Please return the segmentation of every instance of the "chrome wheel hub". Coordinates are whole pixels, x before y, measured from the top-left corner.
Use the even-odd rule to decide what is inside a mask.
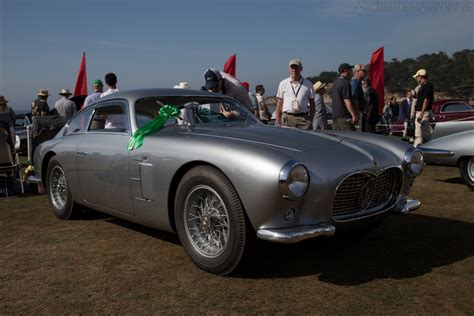
[[[67,201],[68,193],[68,189],[67,182],[65,177],[64,172],[61,167],[55,166],[51,172],[49,190],[52,202],[54,206],[58,209],[62,209],[65,205]]]
[[[229,216],[225,205],[222,199],[216,191],[210,187],[205,185],[198,185],[191,190],[187,195],[185,200],[184,217],[184,224],[187,236],[195,250],[207,257],[212,258],[219,256],[225,249],[228,243],[230,227],[229,226]]]

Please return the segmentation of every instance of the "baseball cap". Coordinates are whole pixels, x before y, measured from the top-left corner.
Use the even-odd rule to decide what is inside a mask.
[[[354,67],[352,66],[347,63],[342,63],[338,68],[339,73],[340,73],[344,70],[346,69],[350,69]]]
[[[302,67],[302,63],[301,63],[300,59],[294,58],[296,59],[291,59],[289,62],[289,66],[291,67],[292,65],[296,65]]]
[[[424,69],[420,69],[415,73],[417,74],[413,75],[413,78],[416,78],[418,76],[428,76],[428,74],[426,70]]]
[[[247,88],[251,87],[250,86],[248,82],[241,82],[241,85]]]
[[[204,76],[206,83],[205,85],[207,89],[213,89],[217,87],[219,83],[219,81],[222,77],[220,73],[217,70],[210,68],[205,72]]]
[[[99,79],[97,79],[93,81],[93,86],[103,86],[103,84],[101,80]]]

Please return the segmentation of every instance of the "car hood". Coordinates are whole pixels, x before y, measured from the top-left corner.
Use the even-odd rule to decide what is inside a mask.
[[[216,138],[223,140],[255,144],[290,150],[292,151],[303,152],[323,147],[336,145],[342,141],[339,138],[327,135],[295,129],[274,127],[270,126],[240,126],[238,127],[212,128],[213,127],[197,127],[192,129],[189,134],[203,137]]]
[[[274,149],[280,152],[292,152],[292,156],[297,157],[302,161],[310,162],[316,160],[332,160],[336,158],[341,161],[354,160],[368,162],[372,165],[376,164],[391,165],[400,163],[395,152],[390,150],[387,141],[384,148],[376,143],[372,143],[363,139],[354,139],[350,137],[346,137],[346,133],[338,134],[334,134],[319,132],[307,131],[290,128],[281,128],[268,126],[240,126],[238,127],[212,128],[204,127],[194,128],[187,133],[196,136],[206,138],[214,138],[223,141],[237,142],[255,147],[265,147]]]

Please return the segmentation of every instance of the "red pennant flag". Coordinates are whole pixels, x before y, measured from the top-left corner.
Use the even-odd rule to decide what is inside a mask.
[[[85,52],[83,52],[83,54],[81,64],[78,72],[77,79],[74,91],[74,96],[86,96],[88,95],[87,88],[87,84],[86,65]]]
[[[379,113],[382,113],[384,105],[384,48],[382,47],[373,52],[369,68],[369,76],[371,83],[371,85],[377,94],[378,100]]]
[[[223,71],[228,74],[229,74],[234,77],[236,77],[236,54],[232,54],[224,65]]]

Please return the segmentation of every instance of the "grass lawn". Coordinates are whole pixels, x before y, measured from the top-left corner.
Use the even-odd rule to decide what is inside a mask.
[[[196,268],[184,252],[176,236],[90,211],[85,212],[82,220],[62,221],[52,215],[46,196],[29,196],[0,200],[0,314],[197,314],[261,314],[424,314],[429,315],[474,314],[474,193],[461,183],[457,168],[428,166],[413,188],[412,196],[421,200],[422,208],[407,216],[389,216],[381,226],[364,237],[319,239],[292,245],[282,245],[263,243],[255,250],[237,273],[228,277],[211,275]]]

